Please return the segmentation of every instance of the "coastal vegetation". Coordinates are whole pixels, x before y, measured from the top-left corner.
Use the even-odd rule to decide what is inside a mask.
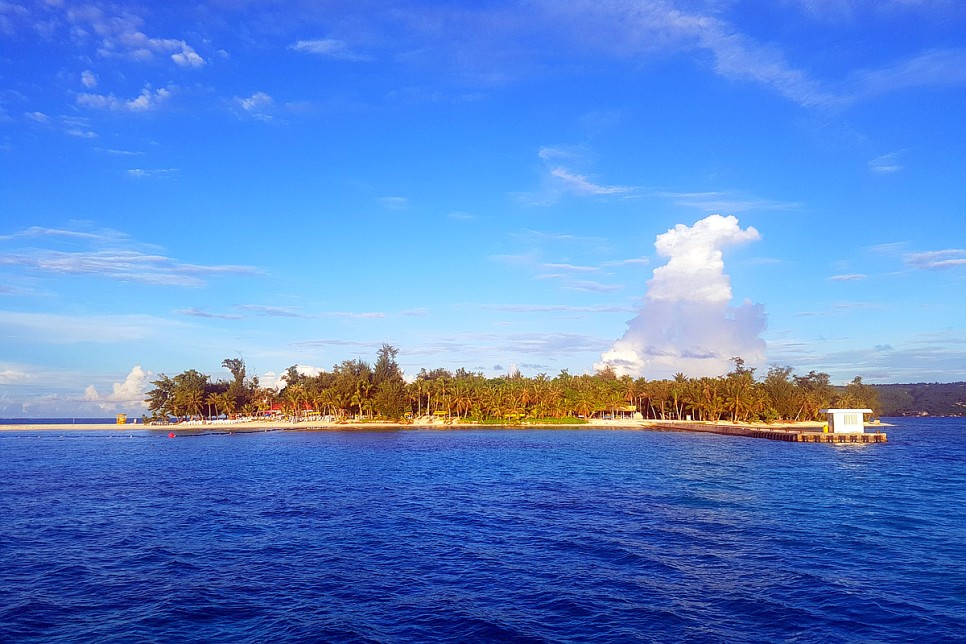
[[[617,375],[611,368],[591,374],[574,375],[565,370],[553,377],[543,374],[527,378],[516,371],[495,378],[466,370],[422,369],[412,382],[406,382],[396,360],[398,348],[383,343],[373,365],[361,359],[346,360],[317,375],[302,375],[296,366],[288,367],[281,388],[260,386],[257,376],[249,379],[242,359],[225,359],[221,365],[231,372],[233,379],[216,381],[192,368],[171,378],[163,374],[155,381],[146,401],[154,419],[282,415],[294,419],[323,416],[339,420],[355,419],[396,421],[427,416],[486,424],[551,423],[581,423],[592,417],[641,417],[647,419],[749,422],[802,421],[819,419],[819,410],[828,406],[870,408],[880,414],[877,390],[857,377],[845,387],[831,386],[829,374],[812,371],[804,375],[795,375],[791,367],[772,366],[761,380],[739,357],[733,358],[733,369],[723,376],[690,378],[680,372],[671,379],[650,380]]]

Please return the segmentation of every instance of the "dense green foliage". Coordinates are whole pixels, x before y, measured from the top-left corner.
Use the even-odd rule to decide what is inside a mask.
[[[831,386],[828,374],[813,371],[801,376],[793,374],[791,367],[771,367],[762,381],[755,378],[755,369],[747,368],[741,358],[733,358],[734,370],[721,377],[689,378],[680,373],[670,380],[618,377],[609,369],[590,375],[571,375],[565,370],[552,378],[544,374],[526,378],[517,372],[494,378],[460,369],[453,373],[445,369],[421,370],[413,382],[407,384],[396,361],[399,349],[384,343],[373,366],[362,360],[347,360],[315,376],[302,375],[294,365],[286,371],[283,389],[258,387],[257,379],[246,380],[244,362],[227,358],[222,364],[234,375],[231,381],[213,382],[193,369],[172,378],[161,375],[146,401],[155,417],[205,417],[281,413],[297,419],[310,414],[346,418],[401,420],[405,418],[431,416],[486,423],[578,422],[595,416],[612,417],[637,414],[650,419],[754,421],[811,420],[819,418],[819,409],[832,406],[880,409],[876,390],[856,377],[846,388]]]
[[[882,416],[918,415],[925,414],[935,416],[962,416],[966,411],[966,382],[956,382],[954,383],[928,383],[876,385],[875,387],[882,404]]]

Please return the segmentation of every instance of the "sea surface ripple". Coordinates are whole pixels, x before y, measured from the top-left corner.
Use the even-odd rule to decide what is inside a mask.
[[[887,445],[795,444],[724,436],[635,430],[288,431],[167,438],[166,431],[0,432],[0,642],[180,641],[511,642],[577,641],[846,642],[966,642],[966,423],[962,419],[896,420]]]

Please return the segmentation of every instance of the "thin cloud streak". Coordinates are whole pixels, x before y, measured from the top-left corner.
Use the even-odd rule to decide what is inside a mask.
[[[205,285],[207,278],[226,275],[254,276],[262,273],[256,267],[237,265],[205,265],[183,262],[159,253],[148,253],[127,248],[116,248],[120,245],[129,246],[136,245],[122,232],[111,230],[90,232],[40,227],[34,226],[17,233],[0,237],[0,242],[34,239],[47,240],[52,244],[62,241],[78,242],[93,246],[102,246],[106,248],[89,250],[59,250],[51,248],[24,248],[0,253],[0,266],[18,267],[43,275],[58,276],[91,277],[161,286],[199,287]]]

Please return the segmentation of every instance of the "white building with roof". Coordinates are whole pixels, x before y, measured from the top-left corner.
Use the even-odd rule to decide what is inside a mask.
[[[832,433],[864,433],[864,415],[874,413],[872,409],[833,409],[821,409],[819,412],[827,414],[828,422],[828,431]]]

